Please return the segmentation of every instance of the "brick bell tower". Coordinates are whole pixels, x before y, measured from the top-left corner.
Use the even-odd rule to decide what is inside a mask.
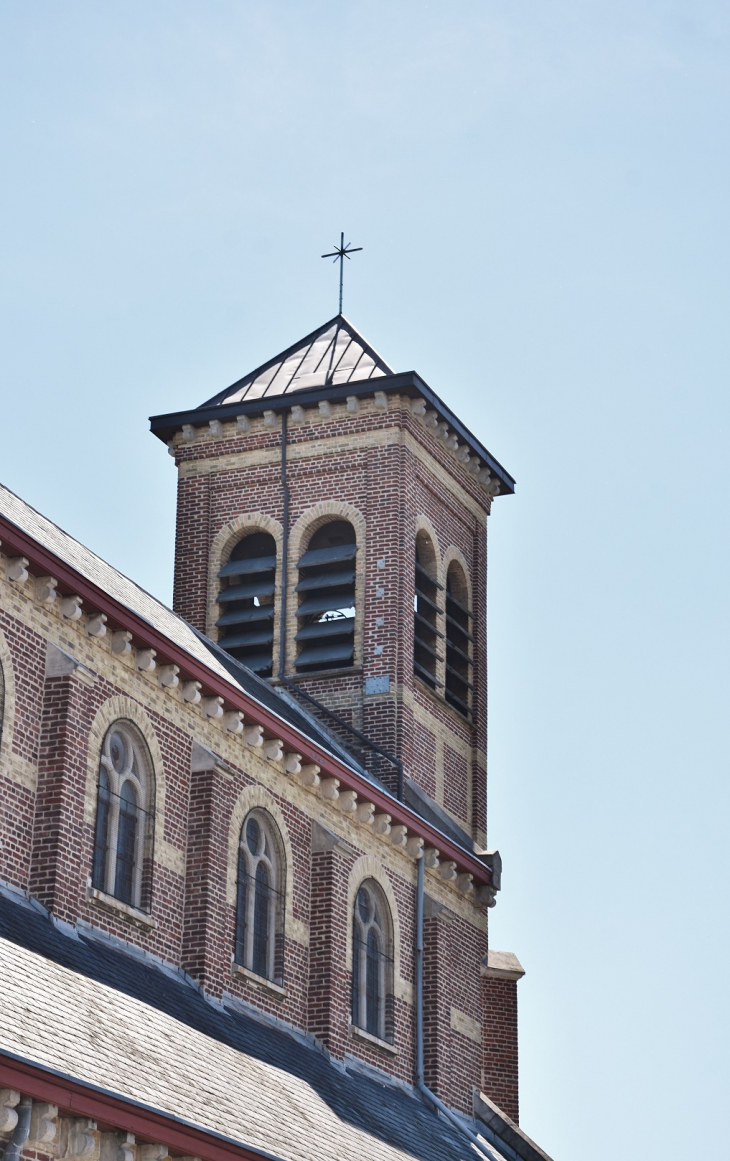
[[[367,768],[423,813],[435,812],[442,825],[453,823],[479,848],[486,846],[486,753],[487,707],[486,608],[487,520],[494,497],[514,492],[514,480],[414,371],[396,373],[341,314],[195,409],[152,418],[152,430],[169,446],[179,472],[174,609],[233,657],[327,724]]]

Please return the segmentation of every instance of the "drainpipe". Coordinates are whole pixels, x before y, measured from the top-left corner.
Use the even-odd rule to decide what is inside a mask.
[[[17,1111],[17,1123],[4,1151],[3,1161],[18,1161],[23,1147],[28,1139],[30,1128],[32,1105],[32,1099],[27,1096],[21,1096]]]
[[[501,1161],[489,1146],[465,1125],[460,1118],[439,1099],[426,1085],[424,1079],[423,983],[424,935],[424,889],[425,861],[422,854],[417,865],[416,932],[415,961],[416,1007],[416,1064],[415,1075],[416,1087],[424,1099],[437,1113],[441,1113],[459,1132],[466,1136],[477,1153],[488,1161]]]

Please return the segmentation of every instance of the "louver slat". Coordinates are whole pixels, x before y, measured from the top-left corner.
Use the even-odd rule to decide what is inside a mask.
[[[443,591],[444,587],[430,576],[426,569],[417,562],[415,566],[417,575],[438,590]]]
[[[258,558],[235,560],[229,561],[218,573],[218,578],[247,574],[252,574],[269,571],[274,569],[276,564],[276,556],[267,556]]]
[[[305,626],[296,633],[295,637],[296,641],[318,639],[329,637],[349,635],[354,634],[355,618],[339,618],[331,621],[318,622]]]
[[[428,684],[432,688],[436,688],[436,681],[434,676],[428,670],[423,667],[416,661],[414,661],[414,670],[418,676]]]
[[[255,673],[264,672],[271,668],[272,662],[271,652],[253,656],[242,655],[235,658]]]
[[[469,717],[471,712],[469,705],[455,694],[452,690],[447,689],[445,695],[447,702],[464,715],[464,716]]]
[[[447,663],[446,665],[446,669],[451,675],[453,680],[457,681],[470,690],[473,690],[473,685],[456,670]]]
[[[343,586],[353,586],[356,575],[354,571],[345,571],[347,572],[329,573],[323,573],[318,575],[306,577],[298,583],[295,589],[296,592],[301,592],[328,587],[333,588]]]
[[[455,620],[447,612],[446,616],[446,620],[448,624],[453,630],[457,631],[470,641],[474,642],[475,638]]]
[[[424,650],[428,653],[435,659],[438,661],[443,661],[443,656],[438,653],[435,649],[430,646],[422,639],[418,639],[415,643],[415,650]]]
[[[440,638],[444,639],[444,634],[442,633],[424,617],[417,612],[414,612],[414,617],[422,626],[420,632],[427,632]]]
[[[346,590],[342,593],[327,595],[309,599],[298,606],[296,614],[299,617],[332,611],[352,607],[352,590]]]
[[[275,586],[274,581],[263,580],[246,585],[238,585],[221,590],[217,598],[219,603],[226,603],[256,597],[262,597],[271,596],[274,592]]]
[[[443,609],[424,593],[421,589],[417,589],[416,592],[417,598],[419,602],[423,601],[439,615],[443,613]]]
[[[334,645],[311,648],[303,650],[296,659],[296,668],[313,665],[319,665],[325,662],[346,662],[351,661],[353,654],[353,647],[351,643],[344,643],[340,645]]]
[[[253,629],[246,632],[235,633],[225,638],[225,641],[232,641],[235,636],[237,647],[243,647],[265,645],[270,644],[273,640],[273,625],[272,627],[257,630]],[[220,644],[225,647],[224,640]]]
[[[354,543],[345,544],[308,551],[298,560],[298,568],[309,567],[317,565],[333,563],[354,559],[358,546]]]
[[[470,610],[450,593],[447,593],[446,601],[448,610],[449,603],[454,606],[469,618],[471,618]]]
[[[467,663],[471,665],[472,659],[469,654],[460,649],[452,640],[447,643],[447,659],[450,653],[452,653],[463,659]]]
[[[268,620],[273,619],[273,606],[254,606],[252,607],[228,612],[221,616],[216,622],[217,627],[223,627],[229,625]]]

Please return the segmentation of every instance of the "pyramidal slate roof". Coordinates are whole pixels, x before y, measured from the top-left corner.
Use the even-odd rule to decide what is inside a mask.
[[[357,382],[393,374],[393,370],[365,340],[345,317],[340,314],[201,405],[207,407],[288,394],[309,388]]]

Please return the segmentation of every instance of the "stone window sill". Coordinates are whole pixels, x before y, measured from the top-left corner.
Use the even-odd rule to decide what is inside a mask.
[[[284,1000],[288,995],[288,990],[275,982],[259,975],[241,964],[235,963],[232,966],[232,974],[235,976],[241,976],[258,989],[269,992],[279,998]]]
[[[355,1039],[361,1040],[392,1056],[399,1056],[399,1050],[391,1043],[383,1040],[354,1024],[350,1024],[350,1036]]]
[[[88,901],[97,908],[120,916],[136,926],[149,929],[156,929],[158,925],[156,920],[152,916],[117,899],[96,888],[88,888]]]

